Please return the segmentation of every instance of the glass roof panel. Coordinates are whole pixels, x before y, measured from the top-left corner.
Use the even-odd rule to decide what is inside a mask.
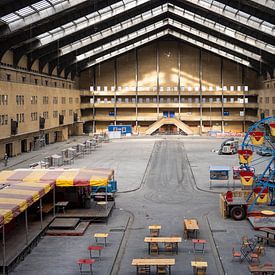
[[[41,0],[29,6],[27,6],[19,10],[13,12],[0,18],[0,21],[2,21],[8,24],[12,23],[25,17],[29,16],[45,9],[61,3],[64,2],[68,2],[68,0]]]
[[[41,10],[47,8],[51,6],[51,3],[47,2],[49,1],[43,0],[41,1],[40,1],[32,5],[32,6],[38,10]]]
[[[23,16],[27,16],[33,13],[35,13],[35,10],[29,6],[28,6],[26,7],[25,7],[17,11],[16,14],[20,14],[18,15],[25,17]]]
[[[10,23],[17,20],[21,18],[20,16],[13,13],[11,13],[9,14],[4,16],[0,18],[1,20],[2,21],[6,23]]]

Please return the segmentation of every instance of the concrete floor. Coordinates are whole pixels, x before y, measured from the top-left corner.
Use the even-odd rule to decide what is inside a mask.
[[[104,250],[102,261],[97,261],[94,267],[94,274],[117,274],[126,275],[135,274],[135,268],[130,265],[133,258],[148,257],[147,246],[143,240],[149,234],[148,225],[158,223],[162,225],[161,236],[175,235],[183,236],[183,227],[182,223],[184,218],[197,218],[200,226],[200,237],[207,240],[206,252],[203,256],[208,262],[207,274],[248,274],[248,263],[231,262],[231,252],[233,245],[238,251],[241,241],[241,236],[246,235],[252,237],[255,233],[247,221],[236,222],[229,219],[223,220],[219,213],[219,193],[225,189],[217,185],[209,192],[208,168],[210,164],[234,166],[238,164],[237,156],[220,156],[210,150],[218,148],[222,140],[213,138],[189,137],[170,137],[136,138],[118,140],[105,144],[90,155],[75,162],[72,167],[103,167],[115,169],[119,190],[116,200],[116,207],[107,224],[92,224],[83,237],[52,237],[46,236],[32,252],[15,270],[12,274],[78,274],[76,259],[89,256],[86,247],[94,241],[92,237],[94,232],[106,232],[110,233],[109,244]],[[190,262],[195,256],[192,251],[192,244],[190,240],[184,240],[179,247],[179,254],[172,256],[162,253],[160,257],[172,257],[176,259],[176,264],[172,269],[172,274],[193,274]],[[272,261],[275,255],[273,248],[268,247],[262,261]],[[26,166],[28,162],[23,160],[19,165]],[[57,150],[48,146],[48,152]]]

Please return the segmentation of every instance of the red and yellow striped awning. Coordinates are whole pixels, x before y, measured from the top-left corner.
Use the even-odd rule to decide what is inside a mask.
[[[25,182],[21,181],[17,182],[13,181],[2,183],[2,189],[0,189],[0,225],[6,224],[10,222],[14,218],[24,211],[35,202],[37,201],[50,191],[54,186],[54,182]]]
[[[19,169],[12,171],[4,171],[0,172],[0,182],[3,188],[0,191],[0,226],[9,223],[11,220],[24,211],[31,205],[50,191],[54,186],[61,187],[86,186],[106,186],[112,178],[114,174],[114,171],[110,169]]]
[[[113,176],[115,172],[111,169],[19,169],[12,171],[4,171],[0,172],[0,182],[7,181],[14,181],[33,182],[50,181],[54,181],[57,187],[62,187],[85,186],[106,186]]]

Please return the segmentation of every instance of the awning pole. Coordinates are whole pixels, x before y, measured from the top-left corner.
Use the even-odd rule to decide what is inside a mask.
[[[25,211],[25,222],[26,236],[26,245],[28,245],[28,219],[27,208]]]
[[[55,203],[56,205],[55,200],[55,187],[54,185],[53,192],[53,216],[54,218],[56,214],[55,211]]]
[[[2,269],[3,267],[2,271],[3,275],[5,275],[5,271],[6,255],[6,251],[5,236],[5,227],[3,223],[2,230],[2,238],[3,254],[3,265]]]
[[[39,201],[40,205],[40,217],[41,229],[42,231],[43,225],[43,219],[42,204],[42,199],[41,197]]]
[[[105,189],[105,209],[107,212],[107,202],[108,204],[107,200],[108,202],[107,197],[108,196],[107,193],[108,184]]]

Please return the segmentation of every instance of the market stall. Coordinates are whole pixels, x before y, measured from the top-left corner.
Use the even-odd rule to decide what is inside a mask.
[[[28,208],[39,201],[40,227],[42,229],[43,218],[42,207],[42,198],[51,191],[55,188],[54,182],[49,181],[47,182],[23,182],[21,181],[17,182],[13,181],[11,182],[2,182],[0,192],[0,226],[2,229],[2,268],[3,274],[5,274],[7,266],[9,266],[11,259],[15,257],[13,255],[9,257],[9,262],[6,261],[6,226],[10,223],[22,213],[24,213],[25,223],[25,247],[29,245],[29,233],[28,212]],[[20,252],[16,250],[13,250],[15,255],[16,255]],[[53,205],[55,203],[53,198]]]

